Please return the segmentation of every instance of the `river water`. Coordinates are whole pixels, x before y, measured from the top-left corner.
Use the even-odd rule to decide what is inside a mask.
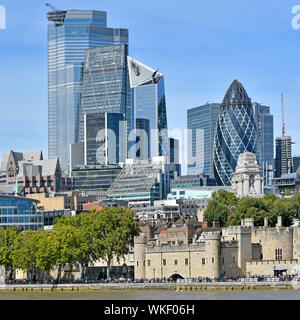
[[[48,290],[40,291],[16,291],[0,290],[0,300],[300,300],[300,290],[292,289],[277,289],[255,290],[244,291],[238,290],[229,291],[223,290],[191,291],[183,291],[147,289],[146,290],[136,289],[110,290],[106,289],[100,290],[91,290],[69,291],[60,291],[56,290],[52,291]]]

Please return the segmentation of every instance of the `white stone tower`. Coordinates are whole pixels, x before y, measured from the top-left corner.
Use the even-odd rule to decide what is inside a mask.
[[[231,188],[235,195],[241,198],[248,196],[255,197],[259,198],[264,196],[264,180],[260,172],[260,168],[255,153],[246,152],[239,155],[235,173],[232,180],[232,184]]]

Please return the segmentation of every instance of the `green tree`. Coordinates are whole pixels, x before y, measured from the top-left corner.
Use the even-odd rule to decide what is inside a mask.
[[[138,223],[133,220],[135,213],[131,210],[122,207],[118,208],[114,208],[104,207],[102,210],[94,213],[97,217],[96,222],[98,233],[96,242],[99,248],[99,256],[107,263],[108,277],[110,277],[111,271],[111,264],[114,256],[118,260],[128,254],[130,245],[133,245],[133,241],[135,236],[139,235],[140,229]]]
[[[78,254],[83,240],[80,236],[79,229],[71,225],[55,224],[53,233],[49,245],[52,248],[49,248],[50,252],[55,256],[55,266],[58,268],[57,281],[60,282],[62,269],[68,264],[71,268],[78,263],[77,260]]]
[[[33,281],[39,280],[37,278],[38,265],[37,267],[37,252],[39,248],[40,239],[42,239],[45,233],[42,231],[36,231],[29,230],[18,234],[14,242],[14,246],[12,254],[13,262],[14,269],[21,269],[28,272],[30,276],[30,280]]]
[[[221,189],[216,192],[213,192],[212,197],[212,199],[217,201],[222,204],[226,206],[230,209],[236,207],[237,203],[239,202],[239,198],[236,197],[234,193]]]
[[[15,240],[17,236],[22,230],[21,228],[16,226],[12,226],[7,229],[0,228],[0,265],[2,265],[5,269],[5,270],[9,272],[9,279],[11,280],[13,277],[14,270],[13,265],[13,261],[12,252],[13,254]]]
[[[267,208],[264,203],[263,199],[248,197],[247,197],[240,199],[239,202],[238,201],[234,215],[234,217],[230,217],[231,222],[233,220],[235,225],[240,224],[241,220],[241,219],[248,218],[253,218],[254,220],[254,225],[257,226],[262,226],[264,223],[264,217],[268,216]]]
[[[299,212],[299,207],[294,199],[290,198],[286,199],[278,198],[273,202],[272,212],[272,216],[274,220],[277,219],[278,216],[282,216],[282,222],[283,226],[291,226],[293,222],[294,218],[298,218]]]
[[[63,225],[68,225],[72,226],[76,228],[78,232],[77,237],[78,237],[77,246],[77,254],[76,258],[81,267],[81,279],[84,279],[86,269],[89,265],[94,263],[99,257],[99,249],[98,245],[97,236],[99,234],[99,230],[97,230],[97,225],[96,221],[97,216],[95,214],[96,210],[88,213],[82,213],[76,216],[71,216],[67,218],[63,217],[56,222],[56,226]]]
[[[208,205],[204,213],[204,218],[208,220],[209,224],[213,224],[212,223],[214,219],[219,219],[221,227],[222,226],[226,226],[227,224],[227,220],[229,216],[231,213],[231,211],[228,206],[225,205],[216,200],[213,200],[209,201]]]
[[[36,263],[37,267],[49,273],[56,266],[57,252],[55,246],[53,245],[54,239],[56,235],[54,232],[43,232],[43,236],[38,239],[38,245],[36,253]]]

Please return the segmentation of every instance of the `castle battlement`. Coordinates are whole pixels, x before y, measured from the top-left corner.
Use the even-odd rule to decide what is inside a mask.
[[[134,244],[145,244],[145,246],[147,242],[147,238],[145,234],[143,233],[138,236],[134,237]]]
[[[211,231],[207,232],[204,232],[204,236],[205,240],[220,240],[221,238],[221,236],[220,231]]]
[[[168,244],[152,245],[147,245],[146,248],[146,253],[168,252],[178,252],[197,251],[205,251],[206,245],[205,247],[205,242],[197,242],[199,243],[191,244],[182,244],[172,245]]]

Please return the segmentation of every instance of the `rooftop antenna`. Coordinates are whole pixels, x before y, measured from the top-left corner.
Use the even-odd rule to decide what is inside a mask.
[[[281,92],[281,96],[282,112],[282,137],[284,137],[286,132],[285,133],[285,128],[284,113],[284,104],[283,99],[283,95]]]

